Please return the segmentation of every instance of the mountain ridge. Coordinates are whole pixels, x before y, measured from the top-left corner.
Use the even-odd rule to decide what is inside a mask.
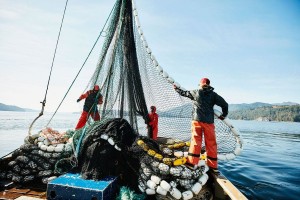
[[[24,112],[33,112],[37,110],[27,108],[23,108],[13,105],[9,105],[1,103],[0,104],[0,111],[9,111]]]
[[[300,104],[294,102],[290,102],[288,101],[289,102],[275,103],[267,103],[261,102],[247,103],[233,104],[229,104],[229,112],[245,110],[249,110],[253,109],[266,107],[283,106],[289,106],[300,105]],[[14,111],[25,112],[29,112],[38,111],[36,110],[27,108],[23,108],[18,106],[13,105],[9,105],[2,103],[0,103],[0,111]],[[184,115],[188,114],[190,117],[190,113],[183,112],[190,109],[184,109],[188,106],[189,107],[192,105],[188,104],[190,105],[185,105],[178,107],[176,107],[164,112],[161,112],[161,114],[165,115],[163,114],[169,113],[176,110],[182,110]]]

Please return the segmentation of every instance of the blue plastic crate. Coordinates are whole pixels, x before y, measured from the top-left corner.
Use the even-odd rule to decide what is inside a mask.
[[[48,183],[47,190],[47,199],[54,200],[69,200],[67,199],[74,200],[104,200],[115,199],[117,177],[108,177],[103,179],[99,181],[90,180],[86,180],[81,177],[80,174],[72,174],[68,173],[61,176]]]

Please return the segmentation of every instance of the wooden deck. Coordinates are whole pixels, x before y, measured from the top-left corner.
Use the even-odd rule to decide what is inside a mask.
[[[6,182],[1,182],[0,195],[0,199],[10,199],[25,200],[30,200],[47,199],[46,194],[46,188],[35,185],[27,186],[29,185],[19,186],[12,184],[14,183]]]
[[[221,174],[221,175],[217,177],[217,176],[210,174],[210,180],[211,178],[213,182],[214,192],[214,200],[247,200],[247,199],[242,192],[235,187],[226,177]]]

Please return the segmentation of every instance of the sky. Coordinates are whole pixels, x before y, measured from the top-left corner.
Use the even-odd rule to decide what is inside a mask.
[[[294,0],[245,0],[241,1],[233,0],[191,0],[183,2],[182,0],[135,0],[142,29],[149,46],[162,68],[177,82],[186,89],[194,89],[198,87],[199,80],[203,77],[208,77],[216,92],[225,98],[229,104],[262,102],[267,103],[300,102],[300,1]],[[66,1],[60,0],[43,1],[39,0],[0,0],[0,103],[39,110],[41,109],[41,102],[44,98],[60,25]],[[114,4],[114,0],[69,0],[54,63],[48,91],[45,111],[51,112],[56,109],[67,91],[91,49],[109,14]],[[83,104],[75,102],[87,85],[97,63],[101,48],[101,41],[94,50],[60,108],[59,112],[80,112]]]

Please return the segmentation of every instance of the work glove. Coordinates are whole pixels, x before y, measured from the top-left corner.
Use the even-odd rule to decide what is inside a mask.
[[[225,118],[225,117],[221,115],[218,117],[220,120],[224,120]]]
[[[81,101],[79,100],[81,99],[77,99],[77,102]]]

